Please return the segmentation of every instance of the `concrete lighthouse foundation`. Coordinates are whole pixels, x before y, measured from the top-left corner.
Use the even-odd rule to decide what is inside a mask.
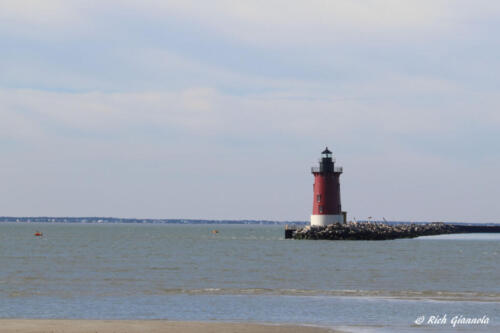
[[[344,215],[316,215],[312,214],[311,217],[310,222],[312,226],[325,226],[330,224],[339,223],[344,223]]]

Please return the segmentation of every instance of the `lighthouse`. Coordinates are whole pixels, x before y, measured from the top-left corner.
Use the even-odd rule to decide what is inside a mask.
[[[343,171],[341,167],[335,167],[335,160],[332,156],[332,152],[327,148],[322,152],[318,167],[312,167],[311,171],[314,176],[313,195],[313,209],[311,217],[311,226],[323,226],[335,223],[344,223],[346,214],[342,212],[341,203],[339,178]]]

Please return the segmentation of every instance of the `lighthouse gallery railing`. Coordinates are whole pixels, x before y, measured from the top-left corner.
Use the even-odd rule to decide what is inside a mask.
[[[311,170],[312,173],[317,173],[321,172],[320,169],[320,167],[312,167]],[[341,167],[334,167],[334,172],[337,173],[341,173],[343,172],[343,168]]]

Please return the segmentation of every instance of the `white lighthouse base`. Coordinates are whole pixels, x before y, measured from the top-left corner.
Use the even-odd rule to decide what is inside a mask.
[[[311,226],[325,226],[330,224],[339,223],[344,223],[344,215],[340,214],[336,215],[311,215]]]

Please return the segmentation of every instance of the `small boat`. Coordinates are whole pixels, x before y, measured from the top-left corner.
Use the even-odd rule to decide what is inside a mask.
[[[211,232],[212,234],[216,234],[220,232],[217,230],[212,230]]]
[[[38,231],[34,233],[34,236],[43,236],[43,233]]]

